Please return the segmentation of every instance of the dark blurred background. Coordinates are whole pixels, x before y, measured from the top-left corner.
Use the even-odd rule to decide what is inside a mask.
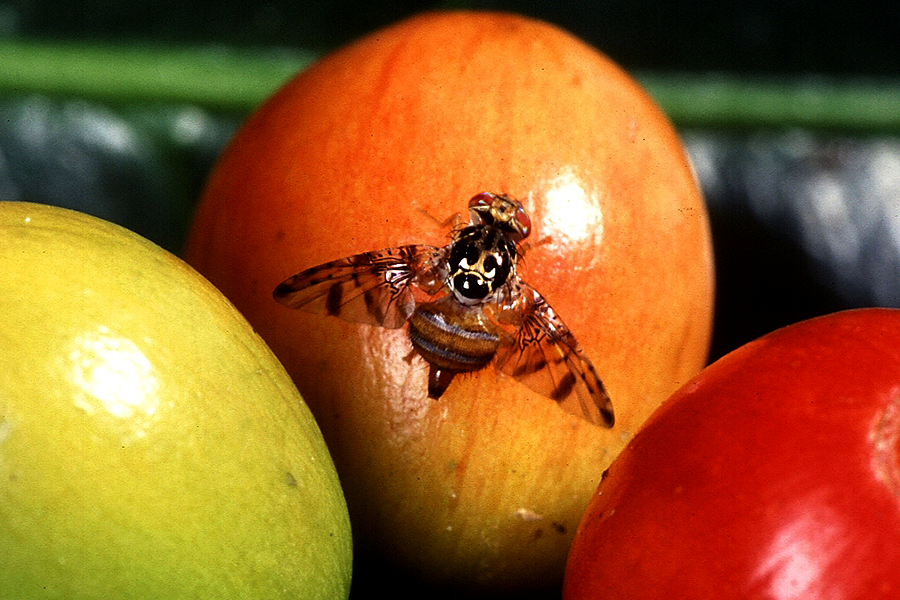
[[[807,0],[713,2],[708,0],[569,2],[455,2],[375,1],[362,5],[307,1],[212,1],[14,0],[0,3],[0,72],[25,56],[47,62],[28,44],[64,42],[64,51],[92,46],[162,49],[269,54],[294,65],[412,13],[433,8],[505,9],[551,21],[588,40],[642,80],[679,127],[702,181],[712,219],[717,265],[717,308],[713,358],[782,325],[835,310],[861,306],[900,306],[900,42],[900,6],[882,2],[835,3]],[[178,253],[194,204],[219,151],[252,106],[174,97],[143,92],[107,96],[60,84],[60,73],[51,74],[45,87],[28,78],[39,68],[10,67],[0,82],[0,198],[48,203],[75,208],[122,224]],[[751,114],[742,110],[742,89],[749,93],[775,92],[772,106]],[[706,94],[720,81],[738,83],[736,96]],[[825,100],[837,93],[843,101],[836,109]],[[69,73],[76,83],[91,67]],[[693,105],[707,103],[706,113]]]
[[[173,42],[288,46],[327,50],[411,14],[428,9],[457,8],[504,10],[521,13],[558,24],[600,48],[629,69],[716,70],[770,74],[897,74],[900,56],[897,33],[900,22],[900,5],[869,0],[851,3],[808,0],[734,0],[730,2],[672,0],[665,2],[643,0],[555,1],[484,0],[472,2],[370,1],[366,5],[308,0],[302,3],[285,0],[250,1],[230,0],[145,0],[139,3],[114,0],[14,0],[0,3],[0,35],[123,41],[139,39]]]

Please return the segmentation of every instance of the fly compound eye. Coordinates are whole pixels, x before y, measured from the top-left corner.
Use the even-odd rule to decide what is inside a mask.
[[[487,192],[482,192],[471,198],[468,205],[470,218],[473,224],[493,224],[493,219],[491,212],[491,207],[493,206],[495,195]]]
[[[520,237],[518,241],[521,241],[529,236],[531,229],[531,223],[530,218],[523,207],[519,206],[513,218],[515,224],[514,227]]]
[[[471,198],[469,202],[469,210],[475,209],[477,210],[489,208],[493,203],[495,195],[487,192],[482,192]]]

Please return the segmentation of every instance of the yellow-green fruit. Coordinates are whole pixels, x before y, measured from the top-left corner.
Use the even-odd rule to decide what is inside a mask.
[[[0,202],[0,598],[345,598],[349,592],[351,553],[349,520],[333,464],[313,418],[286,373],[262,341],[219,292],[176,257],[120,227],[78,213],[34,204]]]

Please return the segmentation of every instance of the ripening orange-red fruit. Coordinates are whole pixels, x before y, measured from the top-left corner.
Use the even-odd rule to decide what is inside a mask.
[[[351,513],[359,578],[383,562],[385,574],[403,570],[431,583],[447,583],[464,590],[512,590],[559,585],[574,529],[604,470],[652,410],[705,364],[711,330],[713,270],[707,212],[678,136],[660,110],[629,76],[598,52],[554,26],[509,14],[439,11],[417,16],[371,35],[328,56],[297,76],[257,110],[233,139],[210,178],[190,234],[186,257],[234,302],[283,361],[316,416],[337,465]],[[479,192],[505,193],[521,201],[533,224],[517,274],[542,294],[583,347],[613,400],[617,424],[608,430],[566,412],[552,400],[492,368],[456,376],[438,400],[427,396],[428,365],[414,352],[405,328],[392,330],[289,309],[272,299],[273,288],[292,274],[344,256],[409,244],[448,245],[453,222],[468,222],[467,201]]]

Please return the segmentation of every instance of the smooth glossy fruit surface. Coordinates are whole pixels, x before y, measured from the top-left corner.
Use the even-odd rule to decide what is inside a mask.
[[[713,279],[707,213],[679,140],[666,118],[629,76],[594,50],[553,26],[506,14],[457,12],[424,14],[371,35],[327,57],[293,79],[244,124],[212,173],[193,224],[185,256],[238,306],[283,361],[315,414],[335,459],[348,500],[359,550],[357,567],[382,559],[432,582],[451,582],[466,589],[512,589],[559,584],[573,531],[602,471],[656,406],[704,365],[710,336]],[[542,293],[583,345],[612,396],[618,424],[608,431],[566,414],[551,400],[490,369],[456,378],[438,402],[426,396],[427,366],[414,354],[405,330],[386,330],[287,309],[271,299],[274,286],[300,270],[357,253],[406,244],[446,245],[456,215],[465,216],[468,199],[481,191],[504,192],[523,200],[534,227],[520,270],[523,279]]]
[[[228,301],[184,262],[127,230],[81,213],[36,204],[0,202],[0,598],[346,598],[350,589],[351,543],[348,516],[334,467],[317,426],[281,364]]]
[[[833,314],[789,326],[744,346],[711,365],[664,403],[614,462],[583,517],[568,560],[564,590],[566,600],[629,598],[635,600],[672,598],[766,600],[801,598],[805,600],[858,600],[900,597],[900,310],[868,309]]]

